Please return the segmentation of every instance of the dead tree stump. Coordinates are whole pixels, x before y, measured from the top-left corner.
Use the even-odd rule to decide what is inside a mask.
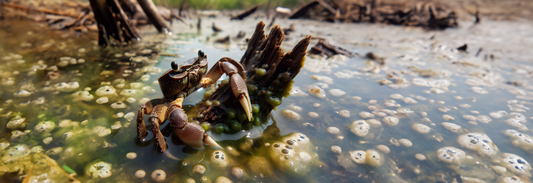
[[[264,34],[265,23],[261,21],[257,25],[254,34],[249,40],[247,49],[240,61],[247,72],[247,77],[246,81],[252,104],[258,104],[260,108],[259,112],[255,113],[252,121],[260,120],[262,122],[266,122],[271,110],[281,103],[282,97],[286,97],[290,91],[293,79],[299,72],[303,65],[307,49],[312,36],[308,36],[303,39],[289,52],[285,54],[280,47],[285,35],[278,25],[274,26],[268,36]],[[209,97],[204,97],[204,99],[200,104],[196,106],[196,113],[197,119],[200,123],[207,122],[214,124],[226,121],[229,108],[235,110],[237,114],[244,114],[243,108],[232,92],[230,84],[226,84],[218,87]],[[240,121],[243,127],[252,123],[247,120]]]

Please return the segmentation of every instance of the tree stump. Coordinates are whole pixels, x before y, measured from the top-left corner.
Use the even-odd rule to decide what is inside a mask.
[[[293,79],[300,71],[303,66],[307,48],[312,36],[308,36],[303,39],[289,52],[285,54],[280,47],[284,38],[284,34],[281,28],[277,25],[274,26],[268,36],[264,34],[265,23],[261,21],[257,25],[254,34],[249,40],[247,49],[240,61],[245,69],[247,78],[246,81],[248,88],[250,99],[252,104],[258,104],[260,108],[259,112],[254,113],[252,121],[258,120],[262,122],[266,122],[271,110],[281,103],[282,97],[286,97],[290,91]],[[229,84],[225,84],[218,87],[212,94],[207,97],[199,104],[195,108],[197,119],[200,123],[204,122],[208,122],[213,125],[217,123],[227,121],[228,110],[232,109],[238,114],[243,114],[244,110],[238,100],[234,95]],[[251,125],[251,122],[246,119],[239,121],[246,130],[246,125]]]

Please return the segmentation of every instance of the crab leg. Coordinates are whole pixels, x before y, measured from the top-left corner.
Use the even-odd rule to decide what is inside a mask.
[[[201,82],[202,86],[205,86],[213,84],[225,73],[230,77],[232,90],[234,94],[239,100],[245,111],[249,121],[251,121],[252,113],[252,109],[250,99],[245,81],[246,76],[244,73],[244,69],[242,65],[236,61],[227,57],[223,57],[225,58],[220,59],[206,75],[206,76],[202,78]]]
[[[144,139],[147,135],[146,128],[144,122],[144,114],[151,114],[154,107],[152,106],[156,106],[164,103],[164,99],[156,99],[149,101],[142,105],[138,111],[137,119],[137,134],[139,139]]]
[[[162,104],[160,104],[155,106],[149,118],[150,121],[152,126],[152,132],[154,140],[160,152],[165,152],[167,149],[167,145],[163,135],[162,134],[160,130],[159,125],[165,121],[165,117],[166,117],[163,112],[167,110],[167,107]]]

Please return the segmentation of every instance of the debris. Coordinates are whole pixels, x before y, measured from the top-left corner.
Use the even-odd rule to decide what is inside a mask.
[[[477,24],[480,23],[480,19],[481,21],[479,10],[477,10],[475,14],[475,23],[473,24]]]
[[[230,40],[230,36],[229,35],[223,38],[220,38],[215,40],[216,43],[228,43]]]
[[[458,51],[467,52],[467,44],[464,44],[464,45],[457,48]]]
[[[475,57],[479,56],[480,53],[483,49],[480,47],[477,52],[475,56]]]
[[[357,55],[345,49],[340,47],[334,46],[328,43],[327,42],[325,39],[321,39],[315,46],[311,48],[310,53],[312,54],[325,55],[328,57],[335,55],[340,54],[350,57],[353,57]]]
[[[234,16],[232,16],[230,20],[241,20],[246,17],[252,14],[257,10],[260,5],[260,4],[254,6],[253,7],[243,11],[238,14]]]
[[[292,13],[291,9],[282,7],[278,7],[274,10],[276,11],[276,15],[278,15],[284,17],[288,16]]]
[[[214,21],[212,25],[212,30],[215,32],[219,32],[224,31],[222,29],[215,25]]]
[[[294,11],[292,15],[289,16],[289,19],[294,19],[299,18],[305,15],[305,13],[311,9],[312,8],[319,4],[317,1],[312,1],[302,6]]]
[[[367,58],[372,60],[376,62],[380,65],[384,65],[385,63],[385,58],[381,57],[380,57],[376,55],[372,52],[368,52],[366,55]]]
[[[240,39],[244,37],[245,36],[245,32],[243,31],[239,31],[236,37],[236,38]]]
[[[283,31],[285,35],[289,35],[290,33],[295,31],[294,24],[291,24],[288,28],[284,28]]]
[[[456,13],[443,5],[431,2],[418,2],[412,5],[407,3],[395,2],[382,2],[374,1],[370,2],[362,0],[349,1],[315,0],[306,4],[295,10],[289,19],[302,18],[308,18],[322,21],[339,22],[363,22],[382,23],[398,25],[417,26],[433,29],[444,29],[450,27],[456,27],[458,26]]]

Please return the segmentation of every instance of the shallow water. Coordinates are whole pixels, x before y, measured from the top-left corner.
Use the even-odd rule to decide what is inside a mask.
[[[292,92],[272,114],[273,118],[268,124],[235,134],[211,134],[224,148],[225,156],[229,159],[228,166],[221,166],[214,161],[214,149],[195,150],[184,146],[169,136],[169,153],[181,160],[175,160],[157,152],[153,142],[140,143],[136,138],[134,117],[143,98],[154,99],[162,96],[156,81],[160,74],[170,68],[170,61],[184,61],[195,56],[199,49],[205,52],[212,66],[218,58],[227,57],[238,59],[244,52],[244,40],[235,38],[238,31],[246,31],[246,37],[251,36],[258,19],[249,18],[242,21],[228,21],[227,17],[211,18],[203,17],[201,31],[178,22],[173,23],[174,36],[163,38],[145,30],[145,44],[124,50],[146,56],[134,58],[132,64],[128,61],[129,55],[120,49],[102,51],[86,38],[63,37],[56,32],[22,27],[2,29],[0,77],[2,81],[0,116],[0,152],[5,163],[0,166],[4,181],[21,181],[34,161],[18,157],[8,157],[13,147],[24,143],[30,147],[41,146],[42,150],[35,148],[34,152],[43,151],[61,166],[66,165],[76,172],[76,178],[84,182],[134,182],[153,181],[150,174],[157,169],[165,170],[167,182],[182,182],[191,178],[197,181],[214,181],[220,176],[225,176],[236,182],[280,181],[285,182],[422,182],[482,180],[488,182],[500,182],[511,176],[526,182],[531,178],[530,167],[525,166],[520,172],[502,160],[509,152],[526,161],[532,161],[533,145],[504,134],[507,129],[517,130],[523,135],[533,136],[528,121],[533,120],[532,105],[533,88],[530,83],[533,72],[533,35],[531,22],[498,22],[487,20],[478,25],[463,21],[460,28],[441,31],[427,31],[417,28],[364,24],[338,24],[299,20],[276,20],[283,28],[295,23],[296,31],[287,36],[283,46],[287,51],[306,35],[326,39],[334,45],[340,46],[358,54],[355,58],[307,56],[304,68],[295,79]],[[276,163],[275,155],[264,144],[275,144],[294,132],[305,134],[312,144],[311,148],[295,147],[294,152],[306,152],[312,160],[297,159],[293,162],[306,168],[296,171]],[[494,143],[471,140],[497,151],[487,156],[482,148],[470,149],[458,142],[459,136],[483,132]],[[358,164],[350,156],[350,151],[376,149],[378,144],[387,146],[391,152],[379,151],[380,161]],[[467,155],[451,164],[437,158],[439,149],[448,146],[459,148]],[[88,164],[99,161],[110,163],[110,174],[92,177],[85,172]],[[365,137],[356,135],[350,130],[353,121],[375,119],[382,124],[371,124]],[[202,99],[204,90],[200,90],[185,100],[185,105],[192,106]],[[307,89],[315,85],[324,90],[326,98],[314,97]],[[192,166],[199,163],[205,165],[207,170],[203,176],[193,173]],[[427,125],[431,130],[425,135],[412,129],[415,123]],[[245,179],[240,179],[231,173],[231,167],[241,167],[246,173]],[[400,121],[394,126],[385,125],[384,115],[397,117]],[[50,120],[56,127],[48,131],[37,128],[38,124]],[[385,65],[364,57],[369,51],[383,58]],[[441,122],[454,123],[462,127],[456,133],[444,127]],[[22,118],[26,125],[7,128],[8,123]],[[230,44],[212,43],[216,39],[231,35]],[[213,34],[211,27],[212,21],[223,29],[221,33]],[[283,110],[291,110],[300,115],[298,119],[284,115]],[[69,179],[49,172],[49,178],[58,181]],[[111,85],[116,91],[108,93],[98,88]],[[409,147],[395,141],[406,138],[413,144]],[[147,175],[143,178],[136,178],[134,173],[143,169]],[[359,114],[363,111],[373,113],[374,117],[364,118]],[[100,105],[96,100],[106,95],[109,101]],[[454,49],[468,43],[467,53]],[[500,119],[489,113],[504,110]],[[492,120],[485,124],[479,115],[486,115]],[[177,54],[172,56],[155,57],[156,53]],[[425,155],[425,161],[414,158],[417,153]],[[125,156],[133,151],[137,156],[132,160]],[[261,164],[258,158],[267,158],[270,163]],[[125,104],[124,108],[116,108],[117,102]],[[506,121],[516,121],[515,126],[508,125]],[[254,145],[250,147],[247,139],[253,139]],[[314,46],[318,40],[313,40],[310,46]],[[483,51],[475,56],[481,46]],[[195,26],[197,20],[189,20]],[[164,44],[157,43],[165,38]],[[15,170],[21,164],[26,165]]]

